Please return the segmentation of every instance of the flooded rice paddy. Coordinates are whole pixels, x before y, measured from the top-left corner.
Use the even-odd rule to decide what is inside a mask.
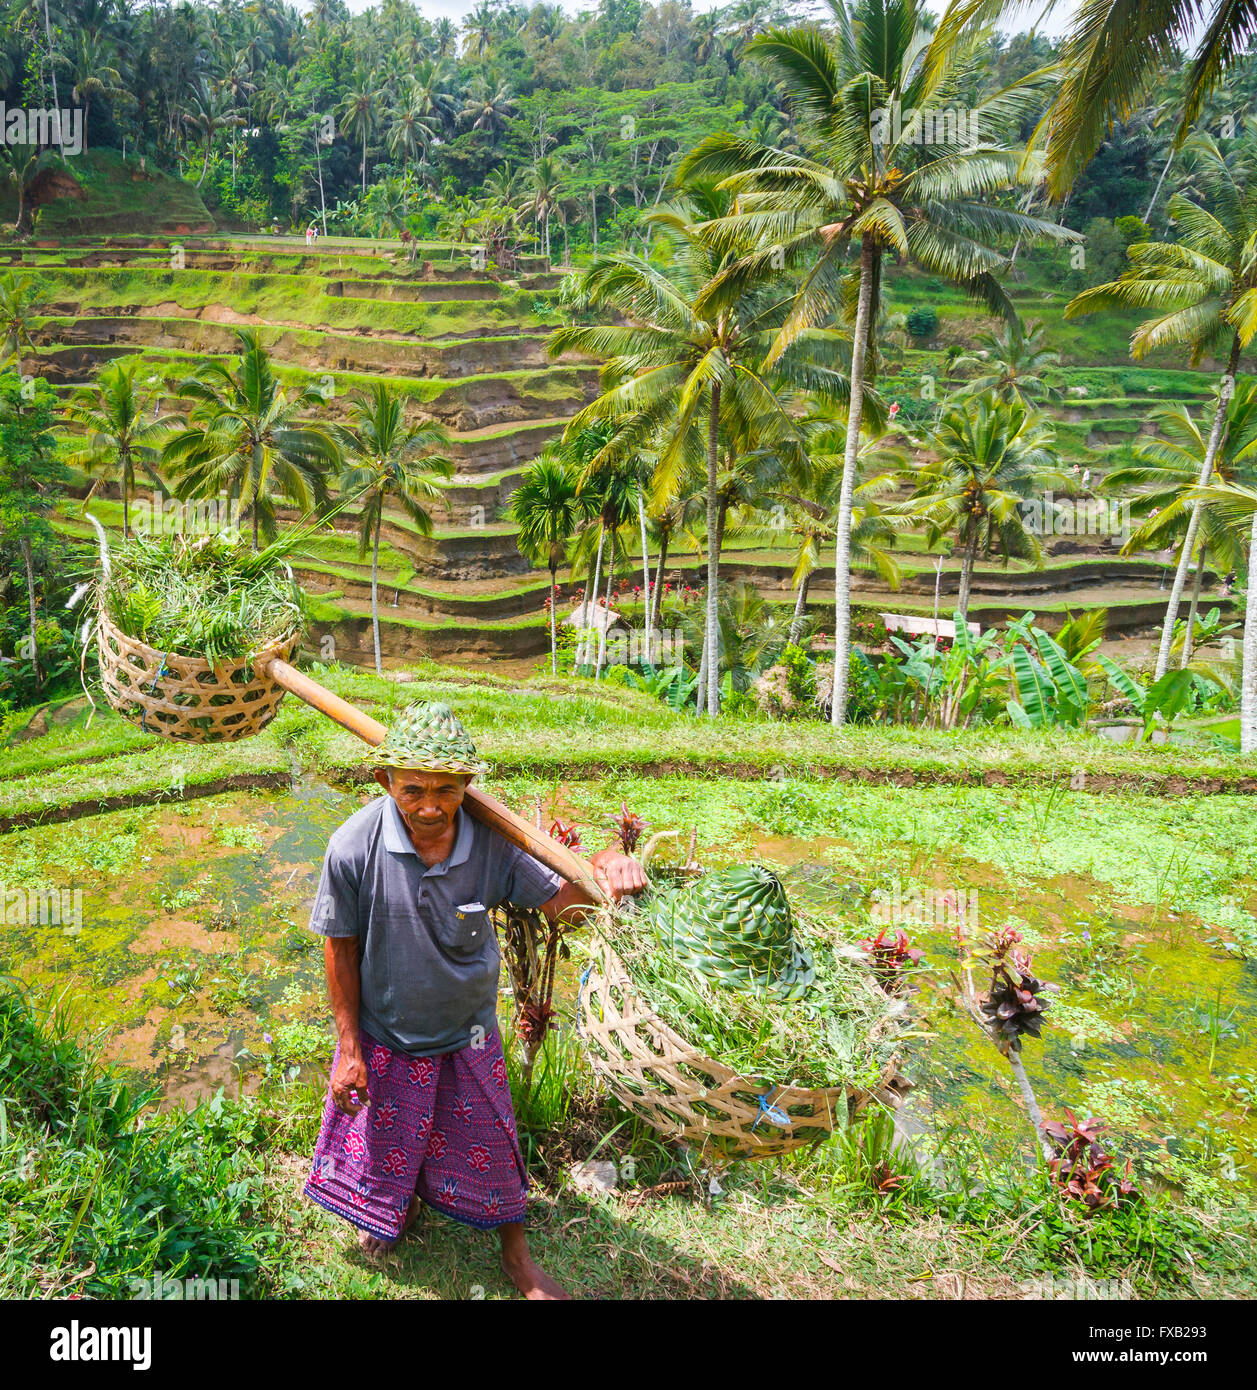
[[[1026,1042],[1026,1066],[1046,1113],[1098,1114],[1109,1122],[1110,1147],[1146,1177],[1194,1196],[1253,1185],[1257,1064],[1253,1027],[1257,989],[1257,842],[1251,798],[1103,798],[1046,789],[893,788],[838,784],[609,778],[597,783],[543,784],[520,778],[490,787],[523,812],[579,822],[587,851],[607,843],[607,815],[624,800],[656,829],[697,830],[698,859],[709,866],[755,858],[779,868],[795,901],[843,920],[853,941],[872,933],[887,915],[925,950],[925,967],[917,976],[905,1073],[915,1085],[899,1117],[902,1129],[936,1152],[959,1127],[972,1131],[992,1158],[1027,1149],[1028,1129],[1007,1063],[952,1001],[958,908],[971,941],[1000,926],[1014,926],[1034,955],[1035,974],[1056,986],[1041,1039]],[[42,924],[9,910],[0,929],[0,962],[47,997],[65,995],[87,1026],[103,1034],[106,1057],[158,1083],[171,1104],[254,1087],[265,1077],[318,1075],[330,1059],[332,1037],[318,939],[307,929],[308,912],[328,835],[368,794],[307,779],[282,792],[246,792],[114,813],[0,836],[0,880],[7,892],[49,886],[82,890],[82,924]],[[559,991],[574,994],[571,967]]]

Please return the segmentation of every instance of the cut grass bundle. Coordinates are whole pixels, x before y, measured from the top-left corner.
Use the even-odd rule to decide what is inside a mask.
[[[306,619],[302,594],[285,559],[308,534],[305,528],[297,528],[260,552],[213,535],[192,541],[181,535],[155,538],[132,536],[115,547],[110,568],[99,584],[99,600],[117,630],[160,651],[198,658],[215,667],[242,660],[273,641],[286,639],[301,630]]]
[[[893,1023],[903,1008],[880,988],[856,951],[828,923],[795,915],[796,940],[810,957],[815,978],[799,996],[788,1000],[770,989],[731,984],[700,972],[652,927],[653,916],[619,912],[607,916],[603,932],[624,966],[636,992],[671,1027],[743,1076],[779,1087],[871,1087],[876,1085],[896,1052],[898,1030]]]
[[[725,898],[720,914],[707,911],[707,928],[719,916],[728,927],[739,910],[725,874],[699,895],[664,891],[653,905],[648,897],[639,913],[622,907],[602,909],[594,926],[578,1003],[578,1016],[593,1068],[628,1109],[673,1139],[688,1139],[719,1160],[775,1156],[826,1137],[875,1099],[897,1106],[899,1016],[903,1006],[883,993],[861,958],[832,925],[819,919],[793,917],[785,989],[744,977],[741,969],[718,970],[681,939],[677,919],[687,900],[711,905]],[[744,945],[752,939],[753,921],[732,932]],[[703,930],[704,941],[713,946],[730,932]],[[781,960],[780,943],[769,940],[767,949]],[[765,940],[776,935],[771,922],[764,922]],[[731,881],[741,883],[746,871],[738,870]],[[762,900],[747,916],[762,914]]]

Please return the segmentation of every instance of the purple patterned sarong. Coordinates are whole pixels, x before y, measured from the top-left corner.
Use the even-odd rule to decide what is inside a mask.
[[[483,1229],[524,1220],[527,1174],[518,1141],[500,1037],[496,1029],[486,1035],[483,1046],[417,1059],[392,1051],[364,1032],[360,1038],[368,1073],[369,1106],[352,1117],[336,1108],[329,1087],[311,1175],[303,1188],[306,1197],[380,1239],[397,1240],[412,1196],[467,1225]]]

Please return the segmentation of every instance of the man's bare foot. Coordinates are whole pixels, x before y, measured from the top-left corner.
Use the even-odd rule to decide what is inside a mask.
[[[373,1236],[364,1231],[359,1234],[359,1243],[361,1252],[370,1259],[378,1261],[392,1252],[411,1228],[417,1218],[422,1206],[421,1200],[416,1196],[411,1199],[398,1237],[392,1241]]]
[[[569,1300],[571,1296],[536,1264],[526,1250],[522,1255],[507,1256],[504,1252],[502,1259],[502,1270],[526,1299],[540,1301]]]
[[[531,1300],[567,1300],[571,1296],[535,1263],[528,1248],[522,1222],[503,1225],[499,1229],[502,1251],[502,1270],[525,1298]]]

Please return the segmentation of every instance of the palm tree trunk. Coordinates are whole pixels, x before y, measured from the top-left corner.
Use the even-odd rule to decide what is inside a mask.
[[[557,579],[557,567],[551,565],[550,572],[551,581],[549,598],[550,616],[550,630],[552,654],[552,675],[557,676],[557,641],[555,607],[555,598]]]
[[[799,583],[794,612],[788,638],[788,645],[796,645],[805,615],[807,597],[811,578],[811,570],[804,574]]]
[[[980,529],[980,524],[970,519],[970,534],[966,537],[961,569],[960,584],[957,606],[962,622],[967,620],[973,571],[975,566]]]
[[[1180,669],[1185,669],[1190,662],[1193,650],[1193,636],[1207,554],[1207,543],[1202,548],[1198,559],[1185,631],[1183,651],[1180,662]]]
[[[1257,510],[1252,523],[1248,561],[1247,595],[1243,642],[1243,659],[1240,708],[1241,720],[1241,753],[1257,752]]]
[[[197,189],[201,188],[207,173],[209,160],[211,151],[210,146],[210,135],[207,130],[205,145],[205,152],[202,171],[197,183]]]
[[[637,504],[641,544],[643,583],[643,613],[647,620],[646,659],[653,665],[653,647],[650,633],[649,616],[651,606],[650,595],[650,581],[647,528],[644,505],[639,490]]]
[[[32,664],[37,685],[42,685],[42,674],[39,666],[37,640],[37,626],[38,622],[32,549],[28,537],[22,536],[20,543],[24,563],[28,592],[28,614]]]
[[[374,530],[372,562],[372,588],[371,601],[373,636],[376,673],[379,678],[383,675],[382,666],[378,606],[378,557],[382,519],[382,505]]]
[[[1174,157],[1175,151],[1172,145],[1151,198],[1142,220],[1147,224],[1150,224],[1150,219],[1162,186]]]
[[[660,551],[654,588],[651,598],[650,608],[649,631],[653,634],[658,631],[661,618],[661,603],[663,587],[663,579],[668,547],[668,533],[667,529],[661,529]]]
[[[612,586],[614,578],[616,555],[616,530],[614,525],[611,529],[604,610],[606,619],[601,623],[594,677],[595,681],[599,680],[606,652],[607,640],[610,621]]]
[[[592,187],[590,191],[591,212],[592,251],[596,256],[598,246],[597,233],[596,192]]]
[[[871,326],[872,295],[877,253],[871,237],[862,238],[859,293],[852,345],[849,413],[835,542],[835,642],[833,692],[831,721],[835,727],[845,724],[849,671],[850,623],[850,536],[854,488],[857,472],[866,358]]]
[[[1201,517],[1202,503],[1197,500],[1192,507],[1188,528],[1180,553],[1166,612],[1155,671],[1154,681],[1164,676],[1168,668],[1174,627],[1186,581],[1187,570],[1194,547]],[[1215,460],[1223,441],[1227,423],[1227,411],[1235,389],[1235,376],[1240,353],[1240,340],[1237,333],[1233,341],[1226,371],[1221,380],[1218,405],[1197,484],[1200,489],[1206,487],[1212,474]]]
[[[363,126],[362,149],[361,185],[364,198],[366,190],[366,176],[367,158],[366,153],[367,135],[365,121]]]
[[[45,33],[48,50],[49,70],[54,101],[54,108],[57,113],[58,145],[63,165],[65,161],[64,138],[61,128],[59,99],[55,71],[54,51],[52,42],[48,0],[43,0],[43,6]],[[86,122],[83,133],[86,137]]]
[[[581,649],[581,659],[577,665],[588,665],[594,650],[596,635],[594,620],[601,574],[601,566],[605,537],[605,523],[600,523],[599,542],[591,589],[587,589],[588,598],[584,614],[584,628],[589,635],[582,640]]]
[[[706,674],[706,713],[713,718],[719,711],[718,650],[718,585],[719,555],[717,477],[719,412],[722,387],[718,381],[712,384],[709,424],[707,475],[707,519],[708,539],[705,635]]]

